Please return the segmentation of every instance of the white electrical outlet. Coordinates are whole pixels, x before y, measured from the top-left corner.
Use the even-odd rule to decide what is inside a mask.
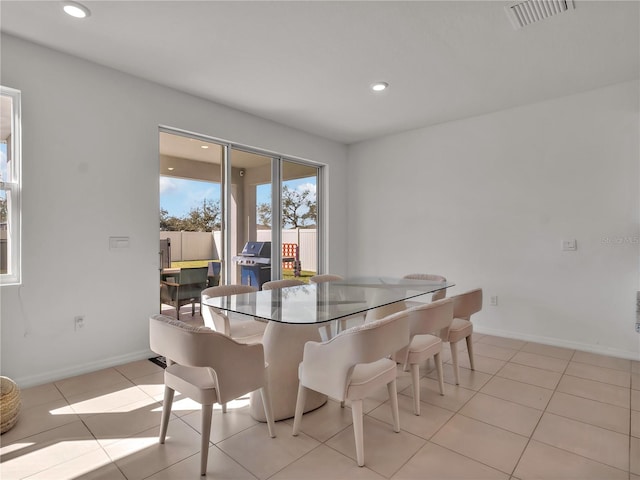
[[[573,239],[569,239],[571,240],[562,240],[562,250],[565,251],[576,251],[577,249],[577,240]]]
[[[75,316],[74,319],[74,328],[76,331],[83,328],[84,326],[84,316]]]
[[[498,296],[496,295],[490,297],[490,305],[493,306],[498,306]]]

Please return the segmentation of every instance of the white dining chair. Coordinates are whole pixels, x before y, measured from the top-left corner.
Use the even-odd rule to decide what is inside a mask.
[[[262,344],[251,345],[239,343],[227,336],[204,327],[195,327],[163,315],[153,315],[150,319],[150,349],[166,358],[167,366],[164,372],[164,380],[165,388],[159,442],[164,445],[166,437],[174,395],[177,391],[202,405],[200,474],[206,475],[213,405],[215,403],[223,404],[255,390],[260,390],[270,437],[276,437],[267,378],[267,373]]]
[[[331,282],[336,281],[341,281],[345,278],[339,275],[331,274],[319,274],[313,276],[309,278],[309,282],[312,283],[318,284],[319,283]]]
[[[262,290],[271,290],[290,287],[304,285],[306,284],[302,281],[297,279],[283,279],[281,280],[274,280],[266,282],[262,285]]]
[[[420,415],[420,377],[419,368],[422,363],[433,357],[435,362],[438,377],[440,394],[444,396],[444,384],[441,354],[442,346],[442,337],[447,338],[453,318],[453,299],[443,299],[427,304],[423,304],[409,309],[405,312],[409,319],[410,342],[404,353],[405,372],[409,366],[411,373],[415,415]]]
[[[201,306],[204,325],[211,329],[224,334],[242,343],[257,343],[261,342],[268,322],[259,321],[251,316],[239,314],[226,314],[214,307],[206,305],[206,301],[211,298],[249,293],[257,291],[256,287],[245,285],[225,285],[210,287],[201,292]]]
[[[452,297],[454,303],[453,310],[453,314],[454,318],[450,327],[447,340],[450,344],[451,354],[456,386],[459,384],[459,373],[457,343],[463,339],[467,340],[466,341],[471,370],[474,370],[473,344],[472,339],[473,325],[470,319],[473,314],[479,312],[482,308],[482,302],[483,298],[482,289],[478,288]]]
[[[446,283],[446,279],[444,276],[433,274],[415,273],[414,273],[403,276],[404,279],[409,279],[431,281],[441,283]],[[442,289],[435,292],[431,295],[431,301],[436,301],[442,299],[446,297],[446,289]],[[415,306],[420,302],[414,301],[407,301],[408,306]]]
[[[391,403],[394,432],[400,432],[396,381],[397,371],[396,362],[387,357],[409,343],[409,325],[408,316],[403,312],[345,330],[330,340],[323,342],[307,342],[304,347],[303,358],[298,371],[299,383],[292,435],[298,435],[300,428],[307,391],[321,392],[339,401],[350,400],[356,448],[357,465],[364,466],[363,411],[363,399],[380,387],[386,385]]]
[[[347,329],[349,320],[355,320],[359,323],[363,322],[365,318],[364,314],[356,314],[358,315],[353,315],[343,318],[336,322],[335,326],[328,324],[323,327],[324,335],[325,340],[333,336],[332,329],[333,326],[336,334]],[[310,284],[318,284],[343,281],[344,277],[333,274],[319,274],[309,278]]]

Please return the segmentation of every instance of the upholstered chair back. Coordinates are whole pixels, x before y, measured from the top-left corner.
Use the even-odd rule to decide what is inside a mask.
[[[264,355],[262,344],[248,345],[239,343],[223,334],[204,327],[194,327],[168,316],[154,314],[150,319],[150,344],[151,350],[165,357],[169,366],[174,363],[190,367],[207,367],[212,380],[216,384],[217,403],[225,403],[256,389],[264,383],[265,368],[263,359]]]
[[[454,301],[454,318],[457,318],[466,320],[470,320],[471,315],[482,310],[483,299],[482,288],[478,288],[461,294],[456,295],[452,297]]]
[[[308,388],[325,393],[331,397],[341,401],[345,399],[346,389],[354,368],[358,364],[366,364],[375,362],[390,355],[409,344],[409,317],[406,311],[385,318],[353,327],[344,331],[326,342],[307,342],[304,349],[303,360],[305,367],[301,369],[301,381]]]
[[[262,290],[270,290],[302,285],[306,284],[302,281],[297,279],[284,279],[282,280],[274,280],[266,282],[262,285]]]

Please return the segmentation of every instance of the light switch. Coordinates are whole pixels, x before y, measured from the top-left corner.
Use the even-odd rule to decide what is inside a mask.
[[[562,240],[562,250],[565,251],[576,251],[577,249],[577,240],[573,239],[569,240]]]
[[[110,250],[119,249],[124,249],[129,248],[129,237],[109,237],[109,246]]]

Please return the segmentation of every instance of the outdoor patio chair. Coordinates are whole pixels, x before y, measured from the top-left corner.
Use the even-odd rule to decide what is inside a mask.
[[[195,313],[195,302],[200,303],[201,291],[207,287],[207,277],[208,267],[197,267],[193,268],[181,268],[178,273],[160,281],[160,302],[166,304],[173,306],[176,310],[176,318],[180,319],[180,306],[191,303],[192,307],[192,317]]]

